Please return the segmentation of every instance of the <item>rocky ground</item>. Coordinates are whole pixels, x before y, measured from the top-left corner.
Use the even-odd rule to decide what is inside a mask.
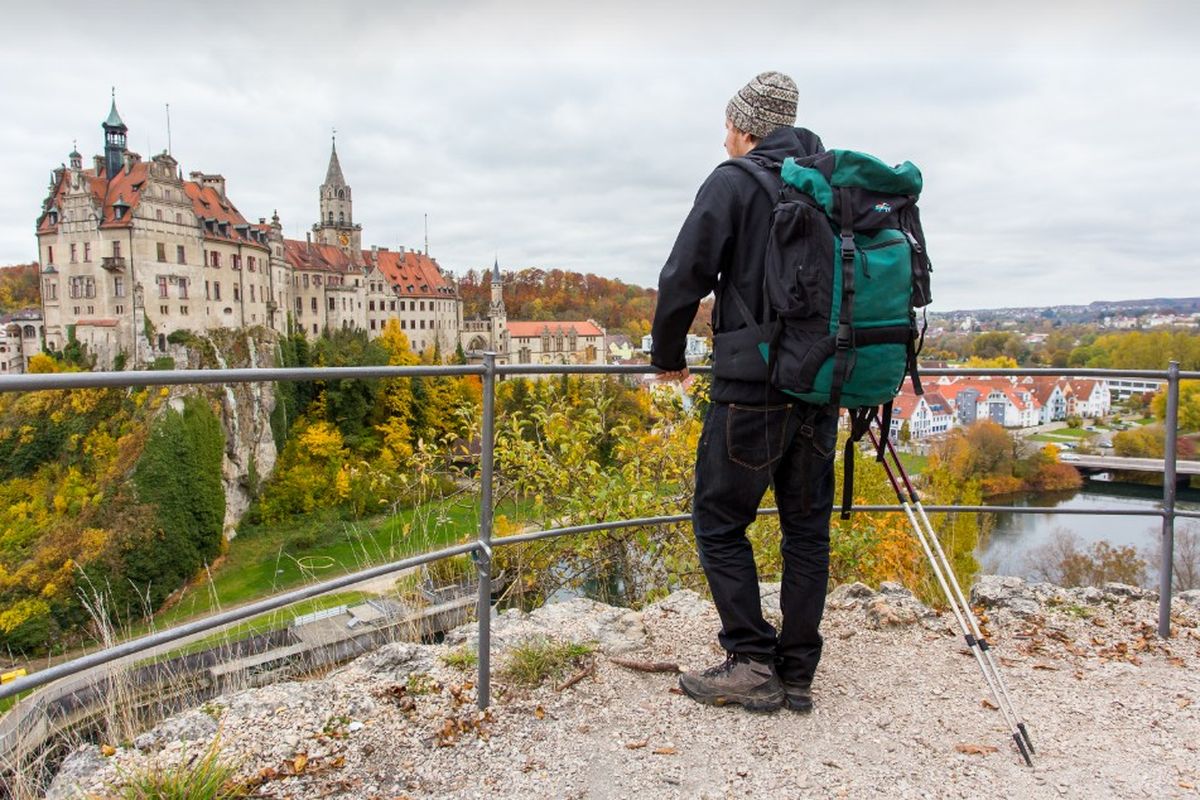
[[[223,757],[237,764],[258,797],[469,798],[966,797],[1197,797],[1200,774],[1200,592],[1184,593],[1176,604],[1172,640],[1155,638],[1156,598],[1130,586],[1068,590],[987,576],[971,596],[983,616],[1011,694],[1028,723],[1037,752],[1032,770],[1024,765],[950,614],[934,615],[898,586],[844,586],[831,593],[825,625],[826,650],[815,688],[815,713],[756,715],[738,709],[700,706],[677,692],[675,674],[634,671],[613,659],[676,663],[689,670],[722,660],[715,643],[718,620],[710,602],[682,591],[637,613],[577,599],[524,615],[509,611],[494,622],[497,668],[517,642],[543,637],[596,644],[596,651],[559,678],[533,690],[496,684],[492,709],[476,711],[472,669],[449,665],[472,645],[473,626],[454,631],[443,645],[392,644],[322,678],[239,692],[168,720],[127,747],[84,747],[71,756],[51,790],[50,798],[108,796],[123,774],[193,758],[218,740]],[[776,614],[778,586],[764,585],[764,607]]]

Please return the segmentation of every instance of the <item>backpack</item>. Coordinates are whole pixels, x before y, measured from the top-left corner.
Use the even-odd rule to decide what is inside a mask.
[[[910,161],[892,168],[873,156],[851,150],[831,150],[814,156],[786,159],[778,176],[745,157],[730,162],[751,173],[775,200],[764,266],[764,307],[773,320],[756,323],[748,314],[746,304],[734,289],[735,301],[750,327],[762,332],[758,346],[772,386],[807,403],[847,408],[852,426],[846,445],[842,516],[847,519],[853,484],[853,446],[878,418],[881,430],[879,460],[890,428],[892,403],[906,377],[911,376],[915,393],[922,394],[916,359],[923,342],[924,328],[918,329],[916,309],[930,304],[930,265],[916,202],[923,184],[920,172]]]

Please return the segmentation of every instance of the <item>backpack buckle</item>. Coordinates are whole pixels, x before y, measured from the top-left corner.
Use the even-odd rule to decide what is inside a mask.
[[[845,350],[851,347],[853,336],[853,330],[850,324],[846,323],[840,323],[838,329],[836,337],[836,347],[840,350]]]
[[[850,260],[854,259],[855,247],[853,235],[851,232],[844,232],[840,234],[841,242],[841,255],[843,259]]]

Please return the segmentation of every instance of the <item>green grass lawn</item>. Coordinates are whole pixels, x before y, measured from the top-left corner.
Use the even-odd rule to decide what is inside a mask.
[[[224,561],[212,573],[210,578],[190,587],[174,605],[156,616],[155,626],[161,630],[188,618],[258,599],[304,584],[321,581],[373,565],[382,564],[468,540],[478,534],[478,496],[469,495],[432,502],[391,515],[356,521],[341,520],[332,514],[315,514],[280,525],[249,527],[231,541]],[[496,510],[513,518],[523,511],[512,503],[502,503]]]
[[[919,455],[905,452],[899,452],[898,454],[902,465],[907,473],[911,476],[919,475],[923,473],[928,463],[928,456]]]

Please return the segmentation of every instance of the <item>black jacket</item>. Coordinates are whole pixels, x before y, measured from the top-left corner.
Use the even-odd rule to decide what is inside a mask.
[[[728,291],[724,291],[724,281],[732,282],[758,320],[763,316],[763,267],[770,222],[775,200],[750,173],[732,164],[719,165],[702,185],[659,278],[659,291],[652,331],[652,364],[665,370],[683,369],[686,336],[701,300],[715,290],[716,294],[712,324],[714,332],[735,330],[747,324]],[[825,151],[818,136],[804,128],[781,128],[766,136],[746,157],[778,174],[784,159],[818,154]],[[759,405],[765,402],[788,402],[787,397],[758,383],[714,379],[711,394],[713,401]]]

